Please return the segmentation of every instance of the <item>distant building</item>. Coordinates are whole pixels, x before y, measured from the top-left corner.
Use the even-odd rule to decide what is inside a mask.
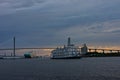
[[[85,43],[82,48],[81,46],[81,54],[86,54],[88,52],[88,48]]]

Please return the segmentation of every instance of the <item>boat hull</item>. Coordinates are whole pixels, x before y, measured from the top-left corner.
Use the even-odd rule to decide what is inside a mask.
[[[81,57],[82,56],[78,56],[74,57],[51,57],[51,59],[80,59]]]

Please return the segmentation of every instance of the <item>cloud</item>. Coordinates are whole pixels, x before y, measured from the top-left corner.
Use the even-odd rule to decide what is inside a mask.
[[[17,11],[23,10],[27,10],[35,8],[40,8],[46,4],[46,0],[4,0],[0,1],[0,12],[3,12],[1,13],[0,14],[1,15],[14,13]]]
[[[0,28],[1,33],[0,37],[4,36],[0,42],[2,42],[6,39],[14,36],[15,34],[18,39],[19,45],[20,46],[26,46],[24,45],[33,46],[39,46],[60,45],[64,43],[65,43],[65,39],[69,36],[73,37],[78,43],[82,43],[86,42],[91,43],[97,43],[101,44],[102,42],[107,43],[112,43],[112,44],[116,43],[120,44],[119,40],[120,28],[119,29],[120,22],[120,18],[119,13],[120,15],[119,5],[120,1],[118,0],[109,0],[111,1],[105,0],[63,0],[65,1],[57,0],[1,0],[0,3]],[[25,44],[20,44],[23,43]]]
[[[100,33],[108,33],[106,32],[111,33],[114,31],[116,31],[120,30],[120,25],[119,27],[120,23],[120,19],[118,20],[112,20],[101,22],[96,22],[91,24],[87,24],[81,25],[80,24],[76,26],[72,26],[67,28],[68,29],[63,30],[62,34],[63,33],[68,33],[66,32],[75,33],[80,32],[78,33],[84,32],[82,33],[86,32],[95,33],[93,32]]]
[[[120,5],[118,4],[120,1],[116,0],[112,1],[114,0],[109,1],[105,0],[96,1],[96,0],[73,0],[75,1],[67,0],[62,1],[58,0],[1,0],[0,3],[0,11],[6,13],[6,14],[11,12],[15,12],[21,10],[27,10],[31,9],[31,10],[35,9],[39,9],[41,8],[49,11],[50,12],[57,12],[59,13],[64,12],[64,14],[69,13],[73,14],[74,12],[74,14],[81,13],[89,11],[90,13],[94,11],[95,9],[98,10],[100,9],[105,10],[103,9],[108,8],[112,6],[117,6],[113,4],[115,4]]]
[[[120,37],[119,38],[120,32],[120,25],[119,27],[120,23],[120,20],[117,20],[113,21],[115,20],[111,21],[101,22],[91,24],[89,25],[84,25],[72,26],[68,28],[57,32],[56,35],[57,36],[62,36],[62,38],[68,37],[70,36],[75,39],[77,43],[89,43],[87,44],[91,43],[93,44],[97,43],[98,46],[98,44],[101,45],[109,44],[113,45],[114,44],[119,45],[120,43],[119,41]]]

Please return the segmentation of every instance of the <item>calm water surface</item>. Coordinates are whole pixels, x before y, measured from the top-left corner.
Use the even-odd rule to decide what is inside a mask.
[[[0,60],[0,80],[120,80],[120,57],[101,57],[99,58],[86,58],[76,59],[60,60],[42,59],[26,59],[8,60]]]

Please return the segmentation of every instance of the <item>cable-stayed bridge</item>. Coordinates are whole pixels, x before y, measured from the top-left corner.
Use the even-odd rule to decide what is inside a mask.
[[[22,48],[24,47],[20,48],[16,48],[15,45],[15,36],[13,39],[13,43],[12,44],[13,48],[0,48],[0,56],[1,54],[4,55],[8,55],[15,56],[15,54],[23,54],[27,52],[31,52],[30,51],[37,53],[35,54],[49,55],[51,51],[55,49],[57,47],[32,47],[28,48],[30,47],[26,47]],[[120,50],[116,49],[105,49],[97,48],[99,49],[93,48],[88,48],[88,52],[94,52],[107,53],[118,53],[119,55],[120,51]],[[7,40],[5,42],[1,43],[0,42],[0,47],[2,45],[3,46],[9,43],[9,42],[12,43],[10,41],[11,39]],[[79,52],[81,50],[80,46],[79,48]]]

